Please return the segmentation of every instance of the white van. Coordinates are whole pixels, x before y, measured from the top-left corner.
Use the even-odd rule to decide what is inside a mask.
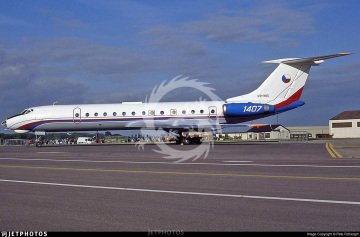
[[[96,142],[90,137],[79,137],[77,141],[77,144],[91,144]]]

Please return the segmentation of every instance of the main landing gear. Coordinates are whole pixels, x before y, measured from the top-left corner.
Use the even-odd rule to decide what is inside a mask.
[[[202,136],[197,134],[193,134],[189,133],[180,132],[176,135],[178,135],[176,139],[176,143],[182,145],[197,144],[201,144],[202,142]]]

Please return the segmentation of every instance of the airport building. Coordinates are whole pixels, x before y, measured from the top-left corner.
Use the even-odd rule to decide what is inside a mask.
[[[337,115],[329,120],[329,134],[334,138],[360,138],[360,110],[356,110],[352,111],[345,111]]]
[[[290,130],[281,125],[277,124],[275,125],[270,125],[255,127],[253,127],[247,131],[246,136],[247,134],[247,139],[245,140],[252,140],[281,139],[289,139],[290,137]]]
[[[287,127],[278,124],[276,125],[268,125],[264,126],[254,127],[245,132],[233,132],[219,133],[215,136],[220,140],[285,140],[289,139],[294,140],[307,140],[313,138],[332,138],[329,134],[329,126],[307,126]]]
[[[297,136],[303,136],[303,134],[307,134],[308,138],[331,138],[331,136],[329,134],[329,127],[327,126],[298,126],[294,127],[286,127],[290,130],[291,134],[291,138],[295,138]]]
[[[228,140],[226,139],[233,140],[270,140],[275,139],[273,140],[282,139],[289,139],[290,137],[290,130],[281,125],[277,124],[278,125],[270,125],[254,127],[245,132],[234,132],[220,133],[216,134],[216,137],[220,140]]]

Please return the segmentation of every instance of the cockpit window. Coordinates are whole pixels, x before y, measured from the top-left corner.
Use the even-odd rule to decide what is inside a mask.
[[[33,111],[33,109],[25,109],[22,113],[14,115],[6,119],[8,119],[13,118],[19,116],[27,114]]]
[[[33,110],[34,109],[26,109],[20,114],[22,115],[31,113]]]

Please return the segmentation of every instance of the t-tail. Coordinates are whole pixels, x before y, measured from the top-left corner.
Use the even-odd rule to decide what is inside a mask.
[[[299,100],[305,85],[311,66],[317,66],[324,62],[325,59],[333,58],[353,54],[351,53],[340,53],[338,54],[308,58],[289,58],[266,61],[262,63],[277,63],[279,65],[257,89],[248,94],[227,99],[223,107],[225,116],[250,116],[269,115],[286,111],[303,106],[304,102]]]

